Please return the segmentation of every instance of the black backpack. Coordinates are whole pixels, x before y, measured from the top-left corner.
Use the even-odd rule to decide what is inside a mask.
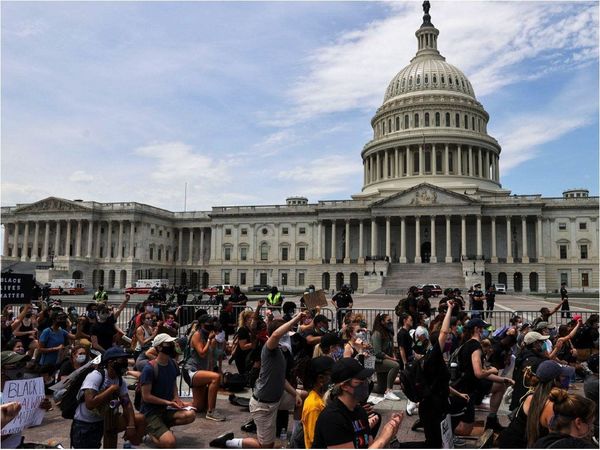
[[[227,372],[223,372],[221,387],[230,392],[239,392],[245,389],[247,383],[247,379],[244,375],[237,373]]]
[[[464,344],[458,347],[450,356],[447,363],[448,368],[450,375],[450,386],[455,387],[463,378],[465,374],[464,368],[461,367],[460,358],[460,353]]]
[[[91,365],[83,370],[73,379],[69,381],[65,392],[58,403],[59,409],[60,407],[62,417],[66,419],[73,419],[78,406],[83,401],[78,398],[78,394],[85,379],[89,374],[96,370],[100,371],[101,377],[100,387],[104,384],[105,376],[105,372],[103,368],[99,368],[95,365]],[[119,387],[121,387],[123,382],[122,377],[119,377]]]
[[[409,400],[416,403],[421,401],[430,393],[430,386],[426,383],[424,373],[424,363],[428,355],[426,355],[420,359],[416,359],[407,364],[403,370],[399,374],[400,379],[403,392]]]
[[[399,317],[401,317],[403,313],[407,312],[407,298],[404,298],[400,300],[399,301],[395,308],[395,314]]]

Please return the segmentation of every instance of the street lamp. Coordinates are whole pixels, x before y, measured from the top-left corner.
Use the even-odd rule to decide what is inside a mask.
[[[477,274],[476,269],[476,261],[473,261],[473,270],[472,274],[476,274],[475,275]]]
[[[375,262],[373,259],[372,264],[373,262],[373,267],[371,275],[376,275],[375,266]]]
[[[53,250],[50,254],[50,260],[51,264],[50,268],[54,269],[54,260],[55,254]]]

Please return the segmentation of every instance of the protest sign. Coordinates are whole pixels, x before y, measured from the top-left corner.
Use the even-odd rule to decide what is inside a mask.
[[[450,449],[454,448],[454,439],[452,426],[451,421],[451,417],[448,413],[444,420],[440,423],[442,440],[442,448],[446,449]]]
[[[21,432],[24,428],[39,425],[42,421],[45,411],[39,408],[40,404],[45,398],[43,377],[19,380],[10,380],[6,381],[3,393],[3,403],[17,402],[21,404],[21,409],[18,415],[1,430],[1,435],[13,434]]]
[[[2,273],[1,277],[0,296],[0,302],[2,306],[9,304],[18,304],[29,303],[31,299],[33,284],[33,275],[29,274],[7,273]]]
[[[327,307],[327,301],[325,293],[323,290],[318,290],[318,291],[306,293],[302,296],[305,304],[308,309],[315,309],[317,306],[322,307]]]

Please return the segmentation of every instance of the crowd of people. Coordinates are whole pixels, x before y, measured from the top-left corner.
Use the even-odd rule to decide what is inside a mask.
[[[431,292],[411,288],[391,314],[381,312],[371,321],[355,308],[350,289],[345,286],[330,300],[336,314],[331,319],[319,308],[287,300],[276,288],[253,309],[246,309],[247,298],[238,287],[222,301],[217,316],[199,306],[185,308],[187,290],[174,290],[178,302],[165,302],[161,293],[154,292],[138,306],[125,327],[120,317],[131,299],[127,295],[117,308],[108,304],[108,296],[98,290],[82,315],[57,300],[37,298],[24,305],[8,307],[2,311],[2,388],[7,380],[42,377],[49,396],[70,422],[70,446],[74,448],[114,448],[121,433],[128,448],[144,443],[157,448],[175,448],[178,444],[172,427],[190,424],[200,416],[209,421],[228,421],[217,394],[226,384],[226,369],[237,372],[236,382],[252,390],[248,406],[251,419],[243,428],[255,436],[238,438],[233,432],[214,437],[209,445],[219,448],[271,448],[283,439],[290,448],[440,448],[448,446],[440,426],[445,421],[452,430],[452,445],[459,448],[474,431],[476,410],[486,404],[485,434],[500,448],[598,448],[598,314],[591,314],[584,322],[577,314],[565,315],[564,296],[554,309],[542,308],[537,319],[527,323],[515,314],[508,323],[493,328],[486,320],[494,313],[494,290],[476,285],[463,296],[459,289],[446,288],[440,300],[432,304]],[[406,443],[397,433],[406,415],[419,415],[410,428],[423,434],[423,441]],[[396,411],[385,420],[368,399],[378,397],[394,402]],[[19,404],[2,404],[2,428],[19,412]],[[22,443],[19,433],[2,437],[2,447],[15,448]],[[502,424],[497,415],[503,400],[511,408],[510,421]],[[179,377],[183,377],[191,392],[191,402],[180,399]],[[565,321],[556,328],[550,317],[562,308]],[[583,391],[572,389],[575,381],[583,381]],[[52,407],[50,400],[39,405],[46,409]],[[403,396],[409,398],[405,407],[400,407]]]

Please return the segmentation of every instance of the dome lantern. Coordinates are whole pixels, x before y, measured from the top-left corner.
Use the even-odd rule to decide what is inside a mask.
[[[435,28],[431,22],[431,17],[429,14],[430,2],[426,0],[423,3],[423,12],[424,10],[423,22],[420,28],[415,32],[418,42],[418,50],[415,57],[410,61],[413,62],[422,56],[430,59],[434,58],[437,59],[446,60],[440,54],[437,48],[437,38],[439,34],[439,30]]]

